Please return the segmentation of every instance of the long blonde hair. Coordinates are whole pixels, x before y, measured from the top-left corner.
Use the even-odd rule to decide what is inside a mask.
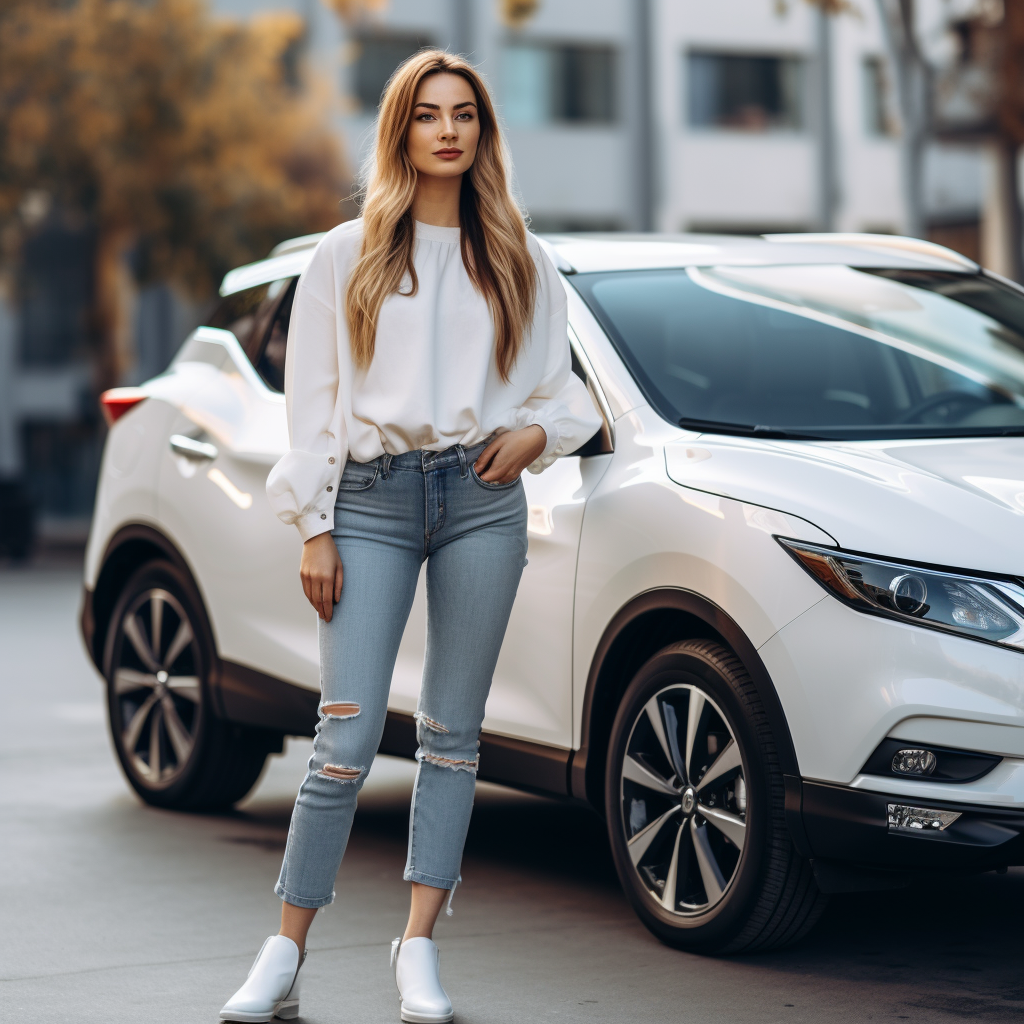
[[[360,257],[350,277],[346,297],[346,315],[355,366],[367,368],[373,359],[378,318],[386,296],[399,292],[405,273],[411,277],[411,295],[417,292],[418,282],[412,259],[414,228],[411,209],[418,175],[407,154],[405,142],[417,89],[426,76],[445,72],[461,75],[475,91],[481,133],[474,163],[462,179],[460,198],[461,256],[472,283],[487,301],[494,325],[496,366],[502,380],[507,382],[533,318],[537,287],[536,269],[527,247],[525,221],[510,191],[506,149],[486,86],[470,63],[440,50],[424,50],[412,56],[396,70],[387,86],[380,107],[374,169],[368,185],[363,210],[363,237]]]

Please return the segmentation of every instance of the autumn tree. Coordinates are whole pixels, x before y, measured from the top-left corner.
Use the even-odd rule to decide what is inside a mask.
[[[341,219],[347,176],[336,135],[330,129],[327,99],[303,84],[297,60],[305,26],[291,14],[264,15],[246,23],[212,18],[201,0],[0,0],[0,227],[4,261],[9,268],[27,231],[23,210],[42,195],[56,208],[87,218],[96,232],[96,339],[100,353],[100,386],[116,382],[126,367],[122,289],[129,254],[136,281],[173,281],[196,296],[209,295],[227,268],[259,258],[284,237],[330,228]]]

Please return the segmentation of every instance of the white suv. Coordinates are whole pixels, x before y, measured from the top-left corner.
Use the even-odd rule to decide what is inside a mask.
[[[743,238],[558,236],[544,242],[564,277],[576,371],[587,383],[605,425],[585,448],[524,481],[529,507],[529,558],[494,679],[481,742],[481,778],[588,802],[604,815],[621,882],[644,924],[667,942],[699,951],[754,950],[797,939],[815,922],[828,892],[904,885],[915,871],[944,868],[993,869],[1024,860],[1024,293],[945,248],[895,237],[822,235]],[[112,736],[127,779],[145,801],[170,808],[226,806],[246,794],[285,735],[311,735],[319,705],[316,620],[298,581],[300,538],[271,514],[263,491],[267,472],[288,446],[282,384],[291,298],[317,238],[282,245],[267,259],[227,274],[218,311],[188,338],[167,371],[139,388],[108,391],[103,402],[111,422],[86,564],[83,637],[108,687]],[[410,756],[425,634],[422,587],[398,657],[381,752]]]

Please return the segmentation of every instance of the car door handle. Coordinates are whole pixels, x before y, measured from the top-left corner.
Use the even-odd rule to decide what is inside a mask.
[[[178,454],[191,458],[215,460],[219,453],[217,447],[212,444],[196,440],[180,434],[173,434],[169,440],[171,449]]]

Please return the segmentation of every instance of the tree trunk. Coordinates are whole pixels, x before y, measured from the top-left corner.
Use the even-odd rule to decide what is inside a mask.
[[[137,288],[127,260],[133,241],[131,233],[123,229],[101,228],[98,232],[95,256],[95,280],[94,321],[98,353],[96,365],[96,386],[100,391],[125,383],[135,364],[134,337],[134,316]]]
[[[1004,137],[995,137],[986,148],[987,170],[981,229],[981,262],[987,268],[1013,280],[1021,281],[1021,209],[1018,178],[1018,147],[1013,141]]]
[[[917,43],[914,26],[914,0],[876,0],[888,55],[895,72],[898,105],[901,123],[901,186],[904,208],[904,232],[912,237],[924,237],[926,232],[924,193],[924,163],[931,122],[931,72]]]
[[[1019,168],[1020,147],[1024,145],[1024,1],[1012,0],[1004,5],[1003,23],[999,27],[1001,38],[1000,65],[998,79],[997,120],[1001,152],[1002,172],[1006,216],[1007,270],[1002,273],[1024,284],[1024,244],[1020,193]]]

